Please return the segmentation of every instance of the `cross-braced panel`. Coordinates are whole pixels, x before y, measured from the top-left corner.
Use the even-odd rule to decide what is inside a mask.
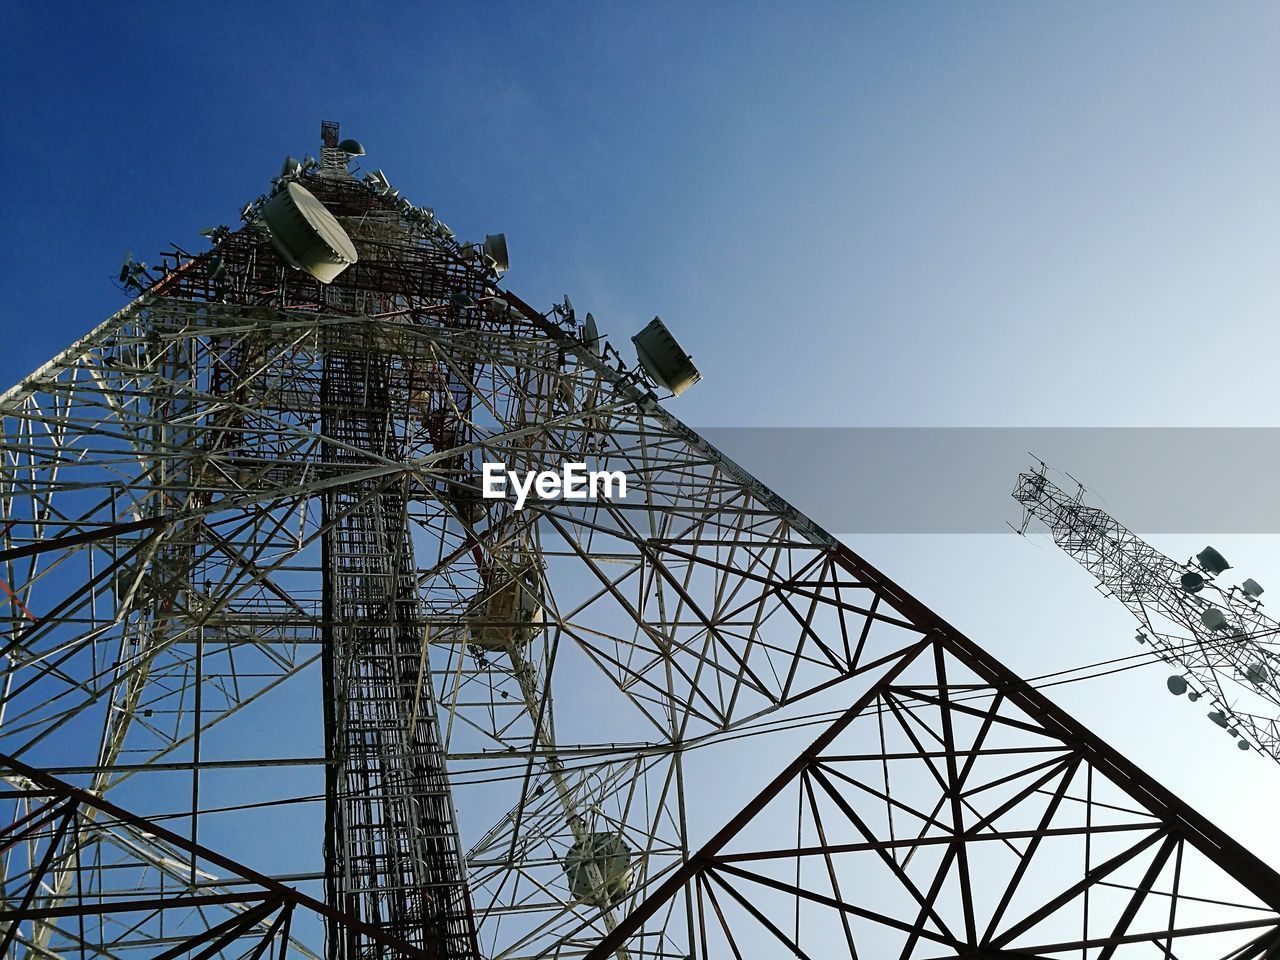
[[[1028,687],[967,646],[937,635],[897,662],[803,754],[589,956],[603,959],[621,943],[644,943],[665,903],[690,889],[699,907],[693,957],[992,957],[1185,958],[1257,960],[1280,952],[1280,876],[1141,776]]]

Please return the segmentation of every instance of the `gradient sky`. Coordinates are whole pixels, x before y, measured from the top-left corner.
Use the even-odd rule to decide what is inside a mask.
[[[671,408],[696,426],[1273,426],[1280,289],[1280,7],[1271,3],[1132,3],[1086,4],[388,4],[135,5],[99,11],[75,4],[15,4],[8,9],[0,71],[7,107],[1,132],[10,178],[0,211],[5,237],[0,382],[13,383],[126,302],[110,282],[126,249],[147,261],[170,242],[201,250],[200,228],[236,221],[241,204],[265,190],[284,156],[318,151],[318,121],[335,118],[410,199],[434,208],[465,239],[505,230],[513,264],[507,284],[542,307],[568,292],[629,355],[627,338],[658,312],[694,356],[706,379]],[[1051,546],[1001,536],[850,537],[861,552],[1026,676],[1134,652],[1129,617]],[[1280,862],[1280,829],[1273,824],[1280,769],[1255,755],[1240,755],[1200,711],[1165,694],[1160,667],[1054,690],[1053,697],[1273,863]],[[1215,543],[1241,571],[1280,591],[1280,537],[1237,537]],[[1203,547],[1202,538],[1153,536],[1156,545],[1181,558]]]

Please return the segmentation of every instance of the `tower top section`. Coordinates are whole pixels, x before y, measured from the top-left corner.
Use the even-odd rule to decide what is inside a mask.
[[[321,142],[320,175],[335,178],[352,178],[348,168],[352,157],[365,155],[361,144],[353,139],[339,140],[339,123],[335,121],[321,121]]]

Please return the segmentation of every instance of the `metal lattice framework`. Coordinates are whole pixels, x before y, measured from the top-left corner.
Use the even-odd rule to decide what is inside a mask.
[[[1253,747],[1280,761],[1280,690],[1276,680],[1280,666],[1280,625],[1266,615],[1259,599],[1235,585],[1225,585],[1196,560],[1179,563],[1159,552],[1104,511],[1084,503],[1083,490],[1070,496],[1050,481],[1044,468],[1019,475],[1013,496],[1025,510],[1024,531],[1032,518],[1044,523],[1056,544],[1098,580],[1099,586],[1127,607],[1141,625],[1137,637],[1177,670],[1171,679],[1171,691],[1186,692],[1194,701],[1205,697],[1210,705],[1209,716],[1232,735],[1240,748]]]
[[[905,825],[939,798],[916,843],[892,826],[884,857],[912,870],[988,829],[968,815],[971,788],[1004,789],[985,761],[1027,762],[1043,780],[998,815],[1007,820],[1048,789],[1061,808],[1108,809],[1077,781],[1085,759],[1157,824],[1156,850],[1185,840],[1255,900],[1252,925],[1222,931],[1263,945],[1207,955],[1245,959],[1273,955],[1277,877],[1037,698],[1014,697],[1011,677],[902,590],[668,414],[643,374],[604,357],[566,307],[543,314],[499,286],[492,262],[375,176],[356,182],[328,124],[321,160],[286,168],[340,220],[360,259],[325,286],[277,256],[257,202],[202,255],[175,249],[158,272],[129,266],[121,276],[140,296],[1,398],[0,561],[6,599],[0,765],[13,815],[5,846],[4,935],[14,955],[45,957],[544,957],[672,958],[757,955],[738,939],[705,943],[713,897],[696,848],[712,793],[692,756],[757,730],[766,716],[852,685],[921,742],[879,751],[880,775],[911,749],[935,772],[939,735],[952,762],[940,788],[910,775],[877,800]],[[628,475],[624,499],[511,501],[481,497],[481,464],[556,471],[567,461]],[[1055,746],[970,748],[973,764],[939,732],[981,710],[990,731],[1058,739]],[[979,677],[939,706],[955,674],[900,686],[935,645]],[[1033,842],[1001,822],[1025,862],[1069,863],[1093,878],[1101,861],[1049,859],[1057,834]],[[933,910],[975,899],[975,886],[949,866],[931,881]],[[1178,888],[1157,894],[1185,920],[1202,888],[1178,874]],[[939,928],[925,924],[900,955],[939,956]],[[1016,957],[1016,935],[958,955]],[[842,794],[844,781],[808,770],[804,789]],[[1131,950],[1131,922],[1088,956]],[[1099,846],[1113,830],[1098,819],[1071,834]],[[959,707],[986,686],[991,705]],[[799,910],[796,885],[774,891]]]
[[[589,960],[603,960],[628,937],[635,937],[670,898],[691,889],[698,903],[698,957],[795,956],[986,958],[1094,957],[1267,958],[1280,954],[1280,890],[1275,872],[1230,840],[956,632],[941,624],[830,725],[823,734],[589,955]]]

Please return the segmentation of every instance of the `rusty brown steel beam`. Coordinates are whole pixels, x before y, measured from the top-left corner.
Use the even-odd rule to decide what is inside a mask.
[[[243,893],[211,894],[184,896],[160,897],[78,904],[74,906],[46,907],[37,906],[24,909],[0,910],[0,921],[42,920],[61,917],[90,916],[118,913],[143,912],[236,903],[257,903],[277,895],[265,892],[250,891]]]
[[[161,527],[169,522],[164,516],[135,521],[108,525],[97,529],[41,541],[23,546],[0,551],[0,562],[15,560],[55,550],[63,549],[144,530],[150,530]]]

